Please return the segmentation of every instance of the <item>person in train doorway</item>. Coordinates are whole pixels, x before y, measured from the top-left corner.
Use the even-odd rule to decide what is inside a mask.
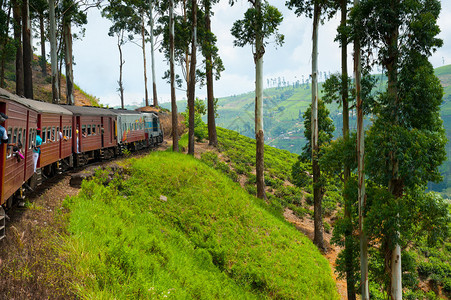
[[[36,172],[36,169],[38,160],[40,153],[40,149],[42,142],[42,138],[40,137],[41,131],[39,128],[37,128],[36,141],[35,145],[33,147],[33,160],[34,172]]]
[[[9,117],[5,114],[1,112],[0,111],[0,146],[2,143],[6,143],[6,145],[8,141],[8,137],[6,129],[1,124],[3,124],[8,118]]]

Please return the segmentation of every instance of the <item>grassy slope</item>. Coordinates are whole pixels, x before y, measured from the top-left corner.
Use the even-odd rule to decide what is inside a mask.
[[[210,299],[214,298],[243,299],[248,298],[337,299],[337,295],[328,264],[310,241],[293,227],[267,211],[266,204],[251,196],[228,178],[199,161],[184,155],[169,153],[153,153],[145,158],[132,161],[130,177],[126,181],[118,180],[108,187],[92,182],[85,183],[79,196],[68,201],[68,205],[72,210],[70,230],[73,234],[68,246],[76,250],[75,265],[83,281],[78,287],[81,295],[90,298],[107,298],[113,296],[119,299],[134,297],[146,298],[171,296],[176,299],[195,298]],[[161,195],[167,196],[167,201],[161,200]]]

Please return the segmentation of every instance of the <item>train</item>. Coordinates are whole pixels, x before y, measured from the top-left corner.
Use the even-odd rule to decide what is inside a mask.
[[[8,143],[0,143],[0,239],[4,236],[5,210],[11,208],[15,199],[23,199],[26,191],[34,189],[46,177],[61,173],[67,169],[84,165],[93,160],[106,160],[120,155],[124,153],[157,146],[163,142],[163,129],[160,123],[159,117],[156,113],[85,106],[59,105],[41,101],[23,98],[0,88],[0,111],[8,116],[6,120],[2,125],[6,130],[8,137]],[[33,148],[36,143],[36,135],[39,128],[42,141],[39,157],[35,172],[33,161]]]

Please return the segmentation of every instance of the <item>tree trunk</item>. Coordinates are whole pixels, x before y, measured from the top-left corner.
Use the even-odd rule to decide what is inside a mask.
[[[73,76],[73,61],[72,44],[71,23],[70,19],[65,21],[64,27],[64,31],[65,55],[66,81],[66,103],[70,105],[75,105],[74,95]]]
[[[143,65],[144,73],[144,79],[145,97],[145,106],[149,106],[148,92],[147,85],[147,70],[146,61],[145,42],[145,29],[144,18],[144,14],[143,12],[142,17],[141,31],[142,39],[142,43],[143,59],[144,67]]]
[[[121,102],[121,108],[124,109],[124,91],[123,84],[122,80],[123,66],[125,63],[123,60],[122,48],[121,47],[123,43],[123,31],[118,34],[118,40],[117,44],[120,56],[120,75],[118,83]]]
[[[212,60],[211,53],[208,49],[206,57],[206,71],[207,93],[207,105],[208,109],[207,113],[208,123],[208,131],[209,145],[216,147],[218,143],[217,136],[215,120],[215,102],[213,88],[213,65]],[[205,17],[206,31],[207,33],[211,32],[210,7],[209,2],[206,6]]]
[[[263,107],[263,56],[265,51],[263,41],[263,37],[259,30],[256,30],[255,52],[254,57],[256,74],[255,101],[255,123],[256,145],[256,172],[257,194],[257,198],[266,199],[264,175],[264,150]],[[258,15],[262,14],[261,0],[255,0],[255,7]]]
[[[189,120],[188,150],[188,154],[194,155],[194,144],[195,114],[195,108],[194,104],[195,100],[195,87],[196,83],[195,76],[197,55],[196,51],[197,47],[197,0],[192,0],[192,10],[193,30],[190,68],[189,77],[188,98]]]
[[[21,32],[21,11],[20,6],[17,0],[12,0],[13,9],[14,29],[14,38],[16,42],[17,47],[16,52],[16,94],[20,96],[24,96],[24,78],[23,61],[23,57],[21,37],[22,33]]]
[[[314,243],[320,250],[325,251],[323,236],[322,209],[322,199],[323,189],[320,185],[320,169],[318,159],[319,146],[318,141],[318,78],[317,80],[318,72],[317,68],[318,62],[318,33],[320,17],[320,10],[319,5],[316,1],[314,5],[313,29],[312,72],[312,113],[311,117],[312,135],[311,141],[312,147],[312,158],[313,180],[314,215]]]
[[[57,47],[56,38],[56,29],[55,8],[55,4],[54,0],[49,0],[49,25],[50,47],[51,60],[52,80],[52,102],[56,104],[60,102],[59,92],[58,71]]]
[[[24,95],[26,98],[33,99],[32,69],[32,62],[33,54],[31,48],[31,34],[29,10],[29,4],[28,0],[22,0],[22,6],[21,10],[22,20],[22,36],[23,58],[24,85]]]
[[[40,58],[41,71],[43,75],[43,76],[47,76],[47,70],[46,65],[47,67],[46,57],[45,40],[46,42],[45,35],[45,31],[44,16],[42,12],[39,16],[40,28],[41,51],[41,60]]]
[[[397,26],[394,26],[392,31],[389,36],[387,57],[385,67],[386,65],[387,73],[388,96],[394,105],[393,106],[392,121],[394,125],[398,125],[398,120],[397,109],[399,100],[397,87],[398,83],[398,44],[399,30]],[[390,248],[393,249],[391,255],[385,257],[390,260],[389,264],[386,260],[387,271],[390,275],[391,281],[390,280],[389,292],[391,299],[396,300],[402,299],[402,282],[401,259],[401,249],[397,243]],[[403,185],[398,173],[399,168],[399,164],[398,160],[393,153],[389,153],[390,158],[390,162],[389,168],[391,172],[391,178],[388,184],[388,188],[394,197],[396,202],[403,195]],[[393,0],[389,2],[393,9],[398,0]]]
[[[33,56],[31,42],[31,33],[29,11],[29,4],[28,0],[22,0],[22,23],[23,45],[23,54],[24,76],[24,95],[26,98],[33,99],[33,90],[32,67],[32,62]]]
[[[369,299],[368,273],[368,246],[366,233],[364,229],[364,219],[366,199],[365,190],[364,155],[364,138],[363,115],[363,110],[361,94],[361,67],[360,42],[357,38],[354,43],[354,59],[355,79],[356,93],[357,115],[357,146],[358,168],[358,186],[359,220],[360,247],[361,293],[362,300],[366,300]],[[355,6],[359,5],[359,0],[354,0],[354,4]]]
[[[154,30],[153,9],[153,0],[150,0],[149,12],[150,16],[150,35],[151,55],[151,64],[152,78],[153,98],[153,104],[156,108],[158,105],[157,89],[156,85],[155,64],[154,55],[155,57],[154,46]]]
[[[354,271],[355,273],[353,260],[355,251],[353,248],[353,238],[352,234],[353,230],[352,213],[352,200],[343,193],[344,201],[344,217],[346,225],[345,232],[345,249],[343,250],[345,254],[345,264],[347,287],[347,300],[356,300],[355,278]],[[348,93],[348,81],[347,58],[347,36],[343,35],[341,41],[341,46],[342,86],[341,90],[342,96],[343,122],[343,138],[345,142],[349,142],[349,116]],[[347,23],[347,0],[341,0],[341,26],[344,27]],[[349,165],[345,162],[344,167],[344,185],[347,185],[351,173]]]
[[[2,33],[3,35],[2,55],[1,67],[0,76],[0,87],[3,88],[5,87],[5,71],[6,53],[7,51],[6,46],[8,42],[8,36],[9,26],[7,26],[4,33]],[[11,2],[9,2],[7,20],[7,22],[5,23],[9,24],[10,22],[11,6]]]
[[[174,3],[173,0],[169,0],[169,16],[170,38],[170,74],[171,96],[171,100],[172,122],[172,126],[173,148],[173,152],[179,152],[178,139],[178,133],[177,129],[178,125],[177,110],[175,87],[174,61],[174,48],[175,50],[174,41],[174,22],[173,7]]]

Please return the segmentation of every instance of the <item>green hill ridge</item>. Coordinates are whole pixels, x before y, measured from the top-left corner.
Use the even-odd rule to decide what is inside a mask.
[[[128,168],[129,174],[124,178],[116,178],[107,185],[101,172],[94,180],[84,183],[78,196],[67,200],[65,206],[71,209],[69,230],[72,234],[67,245],[74,253],[73,264],[83,281],[77,287],[82,298],[147,299],[169,297],[175,299],[197,298],[202,299],[339,299],[329,265],[309,239],[292,226],[270,211],[267,204],[249,194],[225,175],[192,157],[175,153],[155,152],[142,159],[132,159]]]

